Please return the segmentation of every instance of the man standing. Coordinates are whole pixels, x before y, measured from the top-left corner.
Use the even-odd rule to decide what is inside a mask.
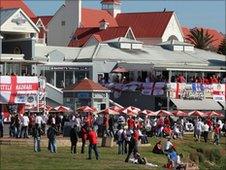
[[[138,147],[139,133],[137,129],[135,128],[131,138],[130,141],[129,145],[129,149],[128,154],[125,160],[125,162],[128,162],[131,154],[133,153],[134,154],[138,152]]]
[[[75,124],[73,128],[71,129],[70,133],[71,147],[71,152],[72,154],[76,154],[77,152],[76,147],[77,149],[78,135],[78,128],[76,124]]]
[[[40,152],[41,150],[40,146],[41,138],[41,126],[40,128],[39,124],[35,124],[35,127],[33,131],[34,143],[34,151],[36,152]]]
[[[85,143],[86,145],[87,133],[86,127],[84,124],[81,129],[81,133],[82,143],[81,153],[83,154],[84,153]]]
[[[205,122],[203,126],[203,134],[205,143],[207,143],[208,139],[209,127],[209,126],[205,120]]]
[[[97,148],[97,135],[95,131],[94,132],[93,128],[89,128],[88,130],[88,134],[87,138],[88,138],[90,144],[89,145],[89,155],[88,159],[92,159],[91,154],[92,156],[92,150],[94,150],[96,158],[97,161],[99,158],[99,156]]]
[[[56,140],[57,131],[55,127],[55,124],[52,123],[52,124],[47,131],[47,136],[49,140],[49,142],[48,149],[49,149],[51,153],[56,153],[57,149]]]
[[[23,133],[24,138],[28,138],[28,129],[29,119],[27,115],[28,114],[24,114],[24,115],[21,120],[21,126],[22,126],[21,128],[20,139],[22,136]]]
[[[4,137],[3,136],[3,128],[4,126],[3,121],[4,119],[2,113],[0,111],[0,138]]]

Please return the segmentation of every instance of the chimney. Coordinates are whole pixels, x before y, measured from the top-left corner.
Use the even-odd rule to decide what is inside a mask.
[[[109,24],[105,19],[102,20],[98,23],[100,24],[99,29],[102,30],[106,30],[108,28]]]

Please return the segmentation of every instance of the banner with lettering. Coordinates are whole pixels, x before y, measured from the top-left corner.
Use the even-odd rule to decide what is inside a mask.
[[[170,83],[169,87],[170,93],[170,97],[180,99],[178,98],[192,100],[212,99],[216,101],[224,102],[226,93],[225,95],[226,88],[225,84],[209,84],[193,83],[189,84],[183,83]]]
[[[22,104],[31,103],[33,104],[37,102],[37,97],[39,88],[39,84],[38,77],[32,76],[0,76],[0,103],[3,104]]]

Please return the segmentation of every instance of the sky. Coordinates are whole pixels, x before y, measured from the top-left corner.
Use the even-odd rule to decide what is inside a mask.
[[[198,27],[213,28],[224,33],[226,32],[225,29],[226,21],[226,15],[225,11],[226,9],[226,5],[225,0],[144,0],[121,0],[122,4],[122,12],[131,12],[154,11],[161,11],[165,8],[171,11],[175,11],[180,22],[181,26],[186,26],[191,28]],[[26,4],[34,11],[36,15],[53,15],[62,4],[64,4],[64,0],[25,0]],[[100,0],[82,0],[82,6],[88,8],[92,8],[101,9]]]

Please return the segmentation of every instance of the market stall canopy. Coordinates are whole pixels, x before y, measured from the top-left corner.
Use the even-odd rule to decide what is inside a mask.
[[[184,117],[188,116],[188,113],[178,110],[173,112],[174,116],[179,117]]]
[[[191,111],[193,112],[189,112],[188,115],[188,116],[199,117],[204,117],[204,113],[200,111]]]
[[[139,114],[143,114],[149,116],[156,116],[156,112],[154,112],[150,110],[142,110],[144,111],[140,111]]]
[[[111,71],[113,72],[111,73],[124,73],[129,71],[125,68],[121,66],[119,66]]]
[[[155,112],[157,116],[164,116],[162,117],[168,116],[172,116],[172,113],[168,111],[164,110],[160,110],[156,112]]]
[[[104,110],[98,113],[113,115],[119,115],[120,113],[120,112],[110,109],[112,108],[108,108]]]
[[[60,105],[60,106],[55,107],[54,109],[59,112],[71,112],[72,110],[68,107]]]
[[[222,108],[217,102],[212,99],[195,100],[191,100],[175,99],[171,99],[172,102],[176,105],[177,109],[184,110],[222,110]]]
[[[82,106],[76,109],[78,110],[75,111],[80,112],[92,113],[96,111],[96,109],[94,108],[92,108],[88,106]]]
[[[207,112],[203,115],[205,116],[210,117],[223,117],[225,116],[221,113],[213,111],[209,111],[211,112]]]

